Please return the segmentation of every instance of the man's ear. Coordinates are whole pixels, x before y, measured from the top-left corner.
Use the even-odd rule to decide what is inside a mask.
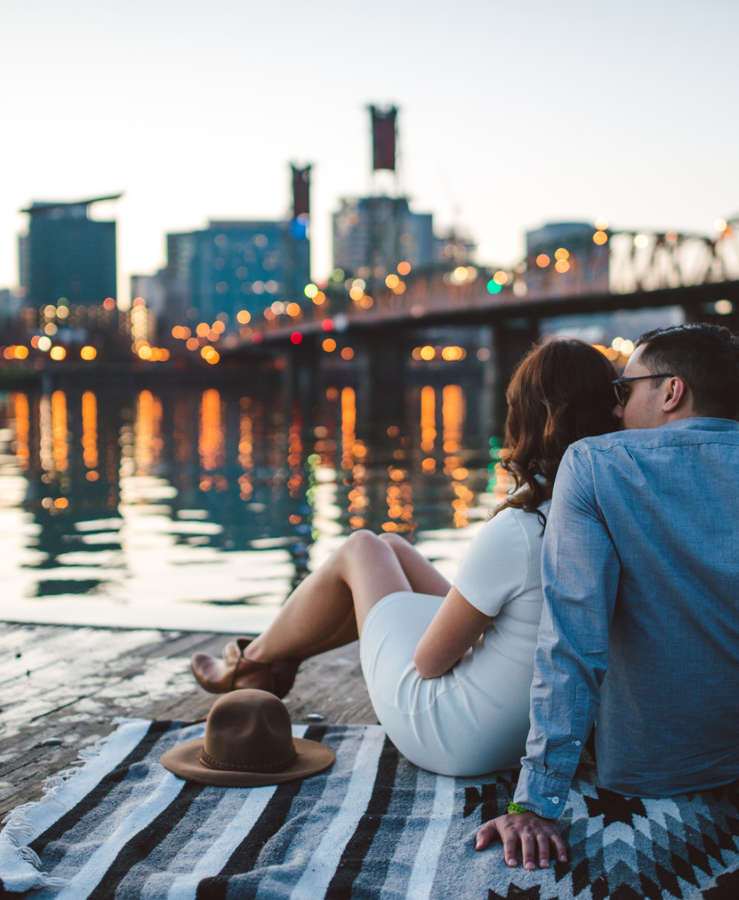
[[[668,413],[674,412],[687,398],[687,387],[683,379],[677,376],[672,376],[667,383],[663,399],[663,412]]]

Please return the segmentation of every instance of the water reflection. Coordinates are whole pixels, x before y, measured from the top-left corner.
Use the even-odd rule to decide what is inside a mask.
[[[409,386],[404,397],[405,422],[383,428],[363,418],[356,388],[348,385],[324,389],[310,409],[285,390],[259,394],[211,388],[135,391],[74,389],[0,394],[0,535],[6,547],[3,564],[4,617],[42,621],[76,621],[181,627],[258,627],[309,569],[322,560],[345,534],[360,527],[404,534],[450,575],[472,526],[486,518],[505,488],[491,460],[498,443],[478,430],[474,413],[484,399],[474,385],[442,383]]]

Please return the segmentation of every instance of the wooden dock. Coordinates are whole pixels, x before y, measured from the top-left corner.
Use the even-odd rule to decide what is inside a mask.
[[[216,697],[200,689],[188,668],[191,654],[202,651],[219,655],[229,635],[210,633],[0,623],[0,818],[16,806],[40,798],[45,778],[72,765],[81,750],[113,731],[116,717],[158,719],[196,720],[205,716]],[[376,723],[359,667],[358,647],[356,643],[308,660],[301,667],[292,690],[285,700],[295,724],[308,721],[307,715],[322,716],[326,723]]]

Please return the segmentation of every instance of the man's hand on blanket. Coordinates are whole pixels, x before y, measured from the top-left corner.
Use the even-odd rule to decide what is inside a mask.
[[[482,850],[489,846],[497,836],[503,843],[503,850],[506,863],[510,866],[518,866],[518,845],[522,848],[524,869],[536,869],[537,852],[540,868],[549,867],[550,855],[550,843],[553,845],[560,861],[567,861],[567,853],[565,843],[551,820],[540,817],[531,812],[521,813],[504,814],[483,824],[476,835],[475,850]]]

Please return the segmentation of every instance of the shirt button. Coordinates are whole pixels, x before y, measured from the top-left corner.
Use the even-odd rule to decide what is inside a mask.
[[[555,797],[551,797],[551,802],[556,805],[559,804],[560,800],[561,799],[557,796],[553,796]]]

